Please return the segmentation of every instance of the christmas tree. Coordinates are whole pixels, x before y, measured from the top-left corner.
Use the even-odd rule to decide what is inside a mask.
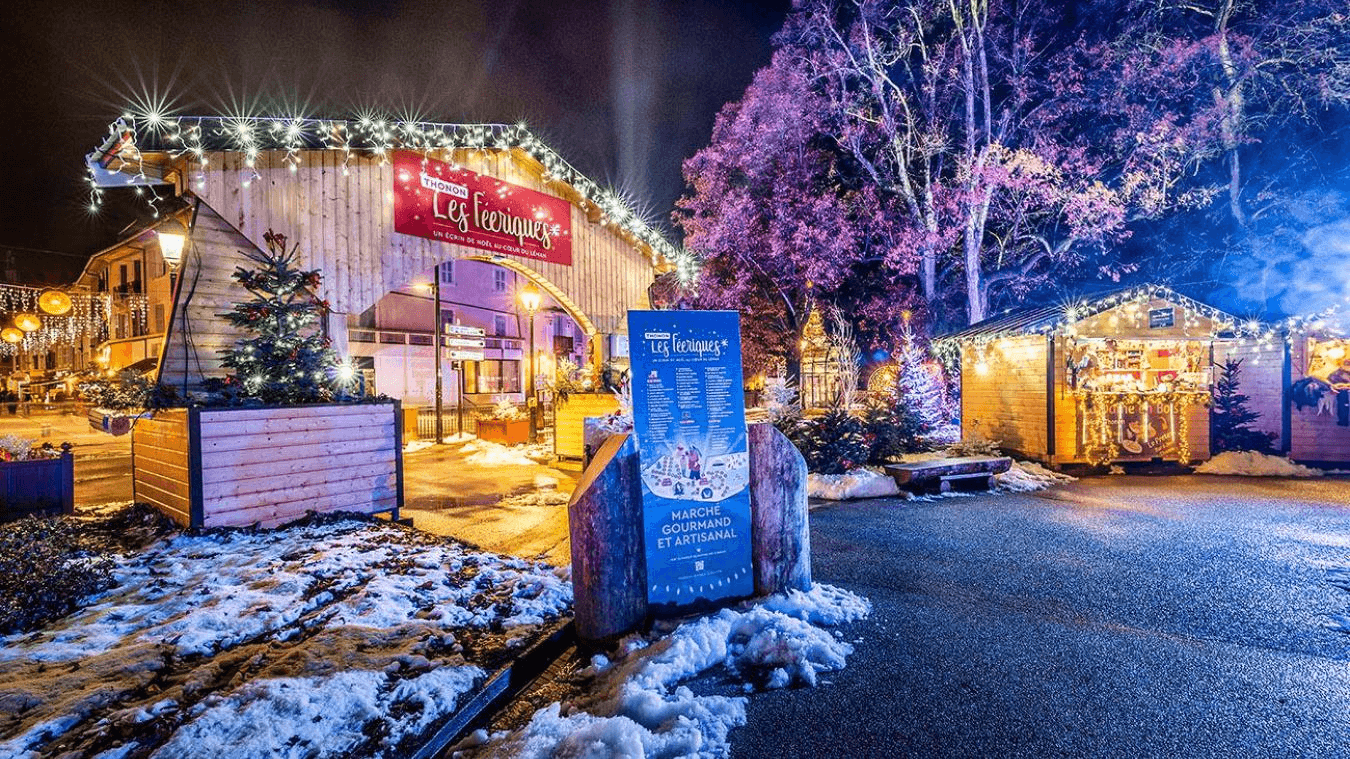
[[[1273,435],[1249,428],[1250,424],[1260,418],[1260,414],[1248,408],[1249,396],[1240,392],[1241,359],[1229,358],[1224,361],[1222,373],[1213,391],[1212,430],[1212,452],[1233,451],[1249,451],[1270,452]]]
[[[927,350],[921,345],[913,332],[907,328],[902,335],[896,358],[899,369],[895,393],[898,403],[906,407],[906,415],[916,421],[921,428],[916,432],[920,435],[930,434],[949,420],[945,389],[935,363],[929,357]]]
[[[224,353],[223,365],[232,371],[226,382],[237,395],[271,404],[291,404],[332,401],[337,383],[337,357],[318,325],[329,308],[314,293],[321,280],[317,270],[303,271],[297,265],[298,244],[287,251],[286,236],[269,231],[264,235],[268,250],[243,253],[259,267],[253,270],[238,268],[232,277],[253,296],[252,300],[238,304],[225,316],[231,324],[250,334]]]
[[[864,465],[868,460],[871,452],[872,440],[866,429],[862,420],[841,409],[834,409],[822,416],[802,419],[793,426],[789,437],[802,453],[810,472],[828,474],[840,474]]]

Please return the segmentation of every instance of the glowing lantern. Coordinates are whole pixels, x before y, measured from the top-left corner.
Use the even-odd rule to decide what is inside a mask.
[[[24,332],[33,332],[41,328],[41,320],[36,314],[24,312],[16,314],[14,318],[14,323],[16,327]]]
[[[13,327],[7,327],[0,331],[0,338],[9,343],[15,344],[21,342],[24,338],[24,333],[20,330]]]
[[[58,290],[50,289],[41,293],[38,300],[38,306],[45,313],[57,316],[66,314],[72,309],[72,302],[70,296]]]
[[[162,257],[169,267],[176,269],[181,262],[183,250],[188,234],[186,227],[176,219],[172,218],[160,225],[157,234]]]

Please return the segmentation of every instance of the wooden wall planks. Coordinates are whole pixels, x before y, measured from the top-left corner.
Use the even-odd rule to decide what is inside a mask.
[[[158,411],[154,418],[137,419],[131,430],[134,467],[133,476],[134,500],[151,504],[183,526],[191,526],[189,467],[189,443],[187,433],[188,410],[183,409]]]
[[[360,313],[388,292],[416,281],[441,261],[485,254],[475,249],[398,234],[393,225],[393,167],[374,157],[355,154],[345,158],[339,151],[302,151],[294,156],[296,168],[292,171],[282,152],[261,152],[250,169],[238,153],[226,153],[206,170],[211,179],[198,191],[204,201],[259,247],[268,228],[287,234],[300,248],[306,266],[320,269],[325,277],[323,297],[340,313]],[[512,265],[524,266],[560,288],[603,332],[622,331],[626,309],[644,304],[655,272],[648,251],[605,225],[589,221],[583,208],[571,203],[574,260],[571,266],[513,258]],[[531,158],[499,151],[455,151],[453,160],[475,171],[565,199],[566,191],[545,180]]]
[[[1006,338],[990,345],[984,353],[965,345],[961,355],[962,379],[961,405],[964,438],[977,437],[1001,442],[1005,450],[1038,459],[1045,459],[1047,451],[1047,408],[1046,389],[1047,349],[1045,336]]]

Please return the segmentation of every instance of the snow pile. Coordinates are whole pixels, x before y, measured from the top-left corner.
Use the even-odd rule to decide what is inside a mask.
[[[362,729],[373,720],[379,720],[396,706],[413,717],[391,721],[387,741],[395,746],[403,739],[420,735],[437,717],[453,712],[458,701],[487,673],[474,666],[439,668],[417,677],[394,682],[383,672],[342,672],[328,677],[280,678],[247,683],[228,696],[207,698],[196,710],[195,719],[176,732],[154,754],[158,757],[186,757],[349,756],[369,741]]]
[[[436,446],[434,440],[412,440],[403,447],[404,454],[413,453]],[[466,443],[477,439],[474,435],[467,433],[458,433],[453,435],[447,436],[441,439],[443,444],[457,444]]]
[[[1009,471],[995,476],[997,490],[1012,492],[1027,492],[1045,489],[1059,483],[1075,481],[1074,477],[1050,470],[1037,463],[1022,461],[1014,461]]]
[[[615,662],[597,655],[586,673],[595,679],[586,696],[566,705],[556,703],[538,711],[522,729],[489,734],[480,730],[457,747],[453,756],[464,759],[487,757],[537,758],[554,757],[707,757],[728,755],[730,729],[746,722],[746,697],[699,696],[681,683],[720,665],[745,681],[745,690],[787,687],[795,682],[814,687],[821,672],[842,669],[853,648],[818,625],[852,622],[870,614],[870,602],[848,591],[818,584],[808,592],[792,592],[683,623],[663,638],[629,638],[616,654]]]
[[[1324,475],[1323,471],[1297,464],[1285,457],[1264,454],[1252,451],[1229,452],[1220,453],[1195,468],[1195,473],[1202,474],[1285,477],[1315,477]]]
[[[843,474],[836,475],[812,473],[808,475],[807,489],[809,497],[836,501],[893,496],[898,495],[900,491],[893,478],[866,468],[859,468]]]
[[[887,497],[913,498],[910,493],[900,490],[892,477],[866,468],[860,468],[841,475],[808,474],[808,497],[834,501]],[[1073,477],[1052,471],[1034,462],[1014,461],[1009,471],[995,476],[996,492],[1025,492],[1041,490],[1060,483],[1074,481]],[[938,452],[906,455],[903,460],[908,464],[943,458],[945,454]],[[944,495],[970,495],[967,493],[953,492]]]
[[[465,462],[472,465],[485,466],[532,466],[552,459],[552,452],[543,444],[508,446],[486,440],[472,439],[462,447],[461,452],[466,455]]]
[[[406,454],[415,453],[435,446],[434,441],[414,440],[406,444],[403,448],[403,452]]]
[[[466,660],[466,650],[491,652],[568,612],[572,591],[565,574],[545,565],[486,553],[382,521],[325,519],[291,528],[260,531],[234,530],[171,537],[134,556],[120,558],[114,571],[116,585],[81,610],[39,632],[0,639],[0,705],[0,735],[18,736],[0,744],[0,756],[27,756],[58,738],[68,745],[91,745],[111,756],[131,755],[231,757],[393,755],[400,740],[414,736],[453,711],[459,698],[484,676],[478,662]]]

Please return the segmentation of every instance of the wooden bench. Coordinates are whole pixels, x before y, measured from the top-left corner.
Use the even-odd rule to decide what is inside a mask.
[[[995,483],[995,475],[1009,471],[1012,461],[1009,457],[977,456],[971,457],[937,459],[920,462],[887,465],[883,468],[896,482],[900,488],[918,494],[935,494],[946,493],[952,490],[991,490]]]

